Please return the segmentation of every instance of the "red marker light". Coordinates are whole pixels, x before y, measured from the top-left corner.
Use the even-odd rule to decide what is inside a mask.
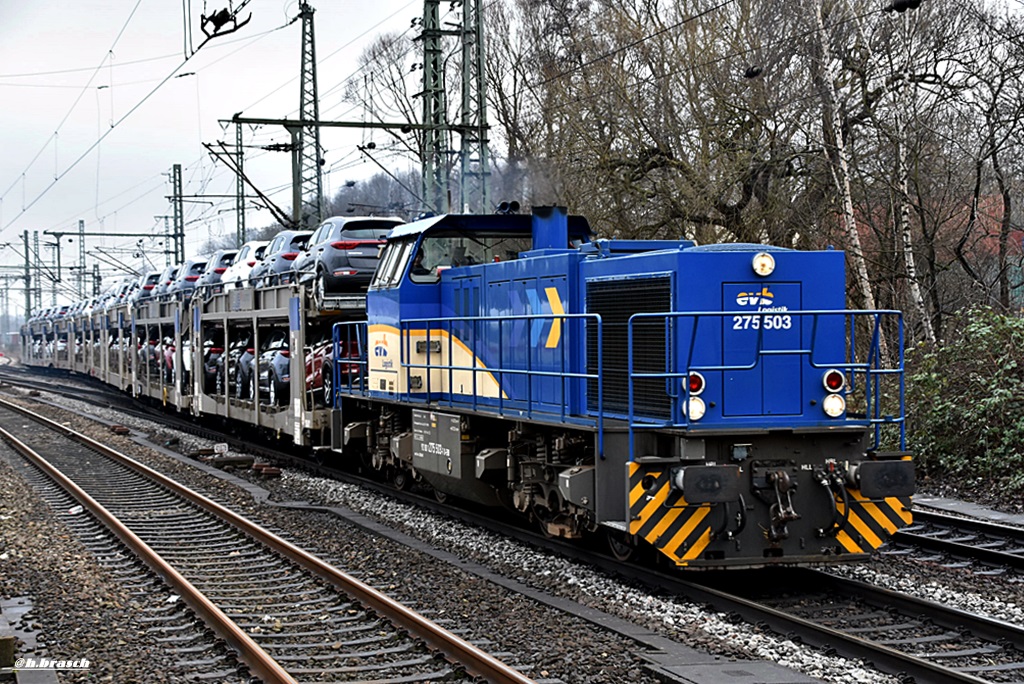
[[[842,390],[845,384],[845,377],[839,370],[831,369],[826,372],[823,378],[824,385],[827,390],[834,393]]]

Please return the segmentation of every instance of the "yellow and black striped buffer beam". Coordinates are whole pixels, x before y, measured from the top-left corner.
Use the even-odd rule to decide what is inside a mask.
[[[669,470],[658,471],[647,469],[631,461],[628,465],[629,480],[630,532],[645,540],[680,565],[686,565],[698,559],[711,541],[710,505],[690,505],[682,498],[682,493],[671,487]]]
[[[837,498],[837,508],[840,519],[845,521],[836,535],[837,540],[849,553],[867,553],[883,544],[899,529],[912,523],[911,497],[889,497],[882,500],[871,500],[864,497],[859,490],[848,489],[849,507]]]

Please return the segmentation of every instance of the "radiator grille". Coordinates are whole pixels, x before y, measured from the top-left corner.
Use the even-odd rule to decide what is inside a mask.
[[[587,312],[600,314],[603,325],[603,392],[604,408],[607,413],[627,415],[629,395],[628,372],[628,324],[630,316],[637,313],[660,313],[671,311],[671,278],[666,276],[615,281],[587,282]],[[667,370],[667,339],[664,319],[654,317],[634,323],[633,345],[634,372],[663,372]],[[671,402],[664,379],[639,379],[634,384],[634,414],[667,420],[671,418]],[[598,366],[596,325],[590,322],[587,337],[588,372],[596,373]],[[598,409],[598,389],[592,381],[588,386],[588,409]]]

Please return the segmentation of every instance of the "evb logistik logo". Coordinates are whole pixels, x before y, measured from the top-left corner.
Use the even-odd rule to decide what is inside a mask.
[[[775,298],[775,294],[769,291],[767,285],[759,291],[753,292],[739,292],[736,297],[736,304],[741,308],[759,311],[788,311],[788,307],[783,305],[776,305]]]
[[[774,302],[774,294],[769,291],[766,286],[759,292],[739,292],[736,298],[736,302],[738,306],[756,308],[762,306],[772,306]]]

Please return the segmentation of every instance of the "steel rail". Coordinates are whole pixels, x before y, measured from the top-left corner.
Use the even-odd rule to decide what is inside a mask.
[[[69,428],[23,407],[0,399],[0,406],[20,413],[107,456],[158,483],[241,530],[379,613],[395,624],[407,630],[472,674],[495,684],[533,684],[533,680],[461,638],[362,582],[217,503],[162,474],[107,446]],[[269,681],[294,681],[290,679]]]
[[[174,568],[103,506],[39,454],[6,430],[0,427],[0,435],[17,451],[50,477],[99,520],[157,574],[165,579],[192,610],[219,636],[232,646],[253,674],[258,675],[266,684],[298,684],[269,654],[257,644],[232,620]],[[7,408],[14,408],[13,404],[0,400],[0,404]],[[27,412],[29,416],[35,418],[34,414]]]
[[[897,531],[890,543],[895,546],[915,546],[933,551],[945,553],[953,557],[980,562],[984,564],[1024,570],[1024,554],[980,546],[967,542],[944,538],[916,532],[911,529]],[[941,514],[928,511],[914,510],[915,523],[928,523],[943,527],[947,527],[1004,540],[1006,547],[1017,543],[1024,552],[1024,529],[1002,524]]]
[[[629,565],[556,540],[539,538],[531,532],[464,511],[458,511],[459,519],[590,564],[614,574],[630,577],[644,584],[686,597],[696,602],[709,604],[720,610],[736,613],[751,623],[764,623],[780,634],[798,633],[808,643],[835,648],[842,656],[866,658],[892,674],[912,672],[918,684],[949,682],[981,684],[989,681],[933,663],[902,652],[832,628],[818,625],[814,622],[710,586],[634,565]],[[987,632],[999,622],[962,613],[965,622],[976,619],[986,624],[971,625],[980,633]],[[902,603],[914,613],[913,607],[905,604],[914,602],[913,598],[893,593],[891,599],[893,604]],[[402,496],[402,492],[393,492],[381,485],[362,483],[395,496]],[[429,508],[434,508],[434,501],[425,500],[416,502]],[[324,470],[306,461],[303,466],[319,471]],[[292,459],[288,454],[281,453],[276,457]],[[1021,643],[1019,635],[1014,643]]]

